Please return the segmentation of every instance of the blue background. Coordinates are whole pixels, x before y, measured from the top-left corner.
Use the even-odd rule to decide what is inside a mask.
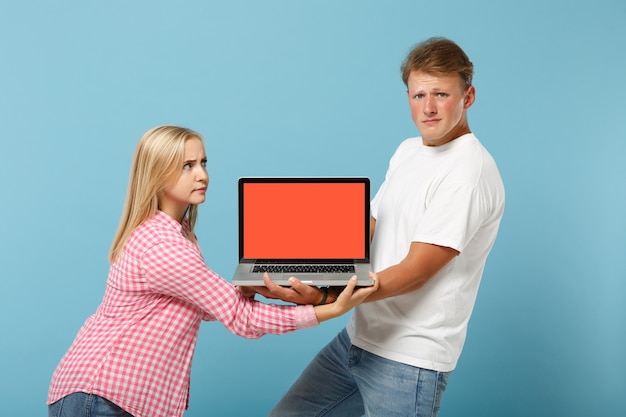
[[[438,34],[457,40],[475,64],[477,101],[469,112],[470,126],[497,160],[507,189],[507,206],[499,237],[488,261],[465,349],[447,390],[441,416],[625,416],[626,276],[626,81],[626,3],[620,0],[586,2],[531,0],[521,2],[469,1],[176,1],[2,1],[0,8],[0,115],[1,127],[0,282],[0,393],[3,416],[43,416],[50,375],[86,317],[94,311],[103,294],[108,265],[106,255],[121,213],[132,152],[141,133],[157,124],[179,124],[198,130],[206,139],[211,182],[206,203],[201,207],[198,229],[207,264],[229,279],[237,259],[236,179],[245,175],[364,175],[371,178],[374,191],[381,184],[391,154],[402,139],[418,134],[411,121],[398,66],[416,42]],[[236,338],[215,322],[202,325],[193,368],[191,402],[186,416],[264,416],[317,351],[345,324],[346,316],[311,330],[253,341]]]

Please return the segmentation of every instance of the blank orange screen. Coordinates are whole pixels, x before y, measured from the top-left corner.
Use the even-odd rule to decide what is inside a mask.
[[[243,256],[249,259],[321,259],[351,258],[358,259],[365,257],[365,185],[358,183],[246,183],[243,188],[243,237],[244,241]]]

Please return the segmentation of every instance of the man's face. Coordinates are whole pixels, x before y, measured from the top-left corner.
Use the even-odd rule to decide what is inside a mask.
[[[420,71],[414,71],[409,75],[407,92],[412,119],[422,136],[424,146],[439,146],[451,141],[464,134],[470,132],[466,117],[466,110],[473,104],[475,97],[475,91],[473,85],[466,89],[461,79],[457,74],[447,75],[438,75],[430,74]]]

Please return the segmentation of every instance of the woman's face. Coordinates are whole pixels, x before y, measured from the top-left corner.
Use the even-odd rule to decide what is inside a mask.
[[[183,165],[180,169],[180,176],[167,184],[162,192],[159,196],[159,209],[174,218],[181,222],[190,204],[198,205],[204,202],[206,198],[206,192],[209,180],[206,165],[207,160],[202,141],[197,138],[190,138],[185,142],[184,151],[184,160]]]

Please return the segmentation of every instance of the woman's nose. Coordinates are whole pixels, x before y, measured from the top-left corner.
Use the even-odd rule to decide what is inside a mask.
[[[208,183],[208,173],[205,167],[200,167],[200,169],[197,175],[197,179],[198,181],[202,181]]]

